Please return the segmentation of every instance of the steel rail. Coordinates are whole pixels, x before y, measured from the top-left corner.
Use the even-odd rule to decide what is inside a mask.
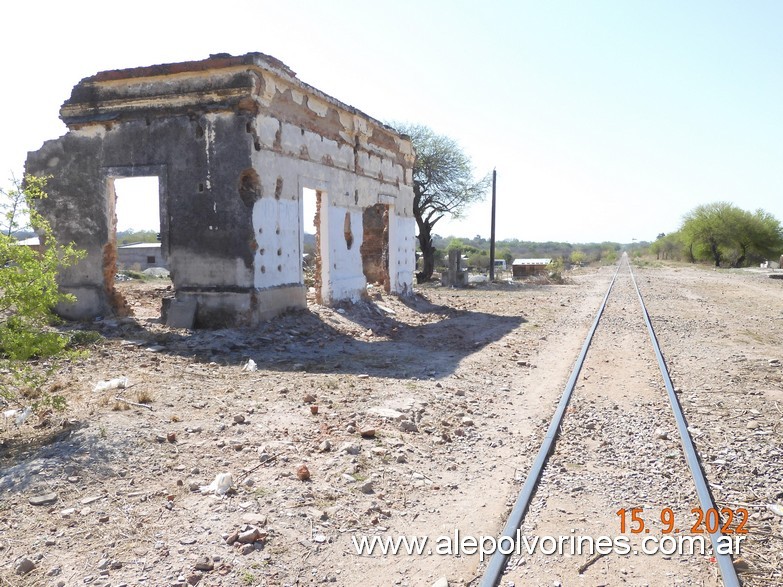
[[[702,511],[706,513],[710,509],[716,508],[703,472],[678,399],[675,393],[671,379],[653,327],[632,269],[629,262],[630,274],[641,306],[643,315],[656,356],[659,368],[665,384],[669,399],[675,418],[688,465],[697,489],[697,493]],[[718,563],[725,587],[739,587],[740,583],[730,555],[724,553],[719,554],[718,542],[723,535],[718,528],[715,532],[709,533],[713,548],[714,555]]]
[[[701,508],[705,512],[711,509],[716,509],[706,481],[678,399],[675,394],[673,385],[647,310],[630,264],[625,253],[614,274],[573,369],[538,453],[498,542],[505,538],[510,539],[513,543],[529,506],[548,458],[551,453],[565,412],[595,332],[620,269],[624,260],[627,264],[641,306],[644,319],[675,418],[689,468],[695,483]],[[719,541],[724,534],[717,530],[709,534],[725,587],[739,587],[740,583],[730,556],[726,554],[719,554]],[[495,587],[499,584],[510,554],[504,554],[498,549],[491,557],[479,587]]]
[[[622,258],[614,274],[574,366],[540,449],[524,483],[516,503],[509,516],[503,532],[498,540],[498,545],[505,537],[514,542],[516,533],[521,526],[523,520],[533,496],[548,458],[552,451],[560,426],[593,337],[622,264]],[[497,587],[511,553],[506,549],[507,555],[498,549],[492,554],[480,584],[481,587]]]

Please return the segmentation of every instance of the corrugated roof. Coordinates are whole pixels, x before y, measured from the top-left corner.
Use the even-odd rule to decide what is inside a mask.
[[[14,244],[20,245],[27,246],[38,246],[40,245],[40,241],[39,237],[31,237],[26,239],[18,241]]]
[[[161,243],[144,242],[146,243],[135,243],[118,247],[120,249],[149,248],[161,248]]]
[[[524,265],[547,265],[551,262],[551,258],[533,258],[531,259],[515,259],[511,265],[517,266]]]

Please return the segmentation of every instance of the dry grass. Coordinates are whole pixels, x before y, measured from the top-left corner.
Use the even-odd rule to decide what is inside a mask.
[[[141,389],[136,392],[136,402],[144,404],[150,404],[155,400],[148,390]]]
[[[124,402],[115,399],[115,400],[112,406],[112,411],[122,411],[129,410],[131,406],[128,404]]]

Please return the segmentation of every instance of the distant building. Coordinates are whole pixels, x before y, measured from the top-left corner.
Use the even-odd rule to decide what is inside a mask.
[[[161,243],[136,243],[118,247],[117,252],[117,264],[118,270],[137,270],[141,271],[153,267],[157,267],[168,268],[168,265],[162,254]]]
[[[532,259],[515,259],[512,264],[512,273],[513,277],[521,277],[538,274],[545,273],[547,272],[547,267],[552,260],[549,258],[536,258]]]
[[[38,236],[25,239],[17,241],[16,245],[26,246],[30,248],[35,251],[40,252],[40,240]]]

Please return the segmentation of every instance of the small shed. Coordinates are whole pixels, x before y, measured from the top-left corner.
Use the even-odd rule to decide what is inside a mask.
[[[521,277],[538,274],[546,273],[547,267],[552,260],[549,258],[533,258],[531,259],[515,259],[512,264],[512,273],[513,277]]]
[[[119,270],[127,269],[138,270],[144,270],[153,267],[169,268],[167,262],[163,257],[161,243],[155,243],[145,242],[143,243],[136,243],[118,247],[117,252],[117,265]]]

